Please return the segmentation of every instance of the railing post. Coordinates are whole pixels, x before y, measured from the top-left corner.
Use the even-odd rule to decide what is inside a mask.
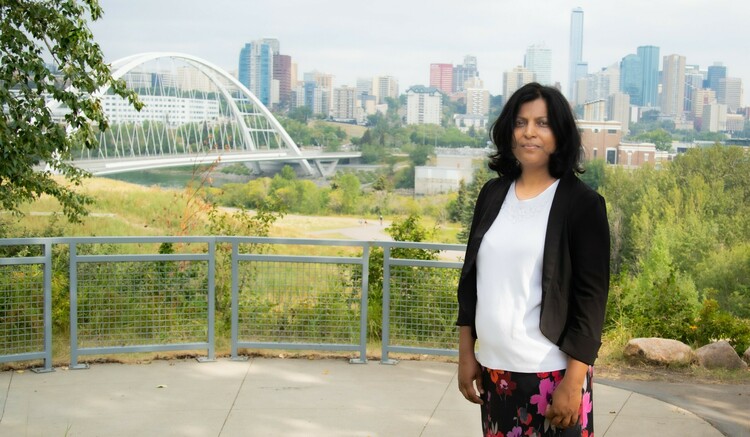
[[[208,315],[207,338],[208,346],[207,357],[203,358],[198,358],[198,362],[211,362],[215,361],[215,282],[215,268],[216,264],[215,259],[216,249],[215,251],[216,242],[215,237],[208,242],[208,250],[209,254],[208,263],[208,291],[207,295],[208,301]]]
[[[247,358],[238,356],[238,345],[239,301],[239,242],[234,238],[231,243],[232,244],[231,267],[231,360],[244,360]]]
[[[36,373],[54,372],[52,358],[52,295],[51,291],[52,275],[52,245],[49,240],[45,240],[44,245],[44,301],[43,305],[44,331],[44,367],[31,369]]]
[[[69,369],[88,369],[88,364],[78,364],[77,326],[78,324],[78,317],[77,270],[77,242],[69,242],[69,277],[70,283],[69,287],[70,293],[70,363]]]
[[[356,358],[350,359],[350,363],[355,364],[367,364],[367,348],[368,319],[368,310],[369,292],[369,259],[370,247],[368,243],[364,241],[362,252],[363,261],[361,265],[362,271],[361,290],[360,313],[360,339],[359,343],[360,351],[360,356],[357,360]]]
[[[383,266],[383,279],[382,292],[383,296],[382,307],[382,331],[381,342],[382,340],[381,364],[395,364],[399,362],[388,358],[390,335],[390,263],[391,247],[389,246],[384,247]]]

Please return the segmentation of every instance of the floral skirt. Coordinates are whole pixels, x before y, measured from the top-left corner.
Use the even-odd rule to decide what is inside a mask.
[[[576,426],[565,429],[559,429],[552,426],[544,415],[552,397],[552,393],[562,379],[566,370],[540,373],[521,373],[490,369],[482,367],[483,404],[481,408],[483,436],[488,437],[593,437],[593,406],[592,387],[593,367],[589,366],[584,385],[579,420]]]

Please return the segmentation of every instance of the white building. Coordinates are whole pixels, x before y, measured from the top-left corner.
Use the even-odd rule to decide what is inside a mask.
[[[474,161],[478,159],[485,159],[488,155],[487,149],[465,148],[458,149],[448,148],[437,148],[436,153],[435,166],[421,166],[415,167],[415,195],[429,195],[457,191],[462,180],[468,185],[473,179]]]
[[[711,132],[719,132],[726,131],[727,115],[727,104],[714,103],[716,104],[708,104],[703,106],[703,110],[701,130]]]
[[[394,98],[398,98],[399,92],[398,82],[393,76],[374,76],[372,83],[372,94],[377,98],[377,104],[381,104],[386,103],[386,97]]]
[[[535,81],[543,85],[553,85],[551,74],[552,70],[552,54],[551,49],[547,48],[544,44],[535,44],[528,47],[524,58],[524,67],[535,75]]]
[[[739,114],[726,114],[726,126],[725,130],[728,132],[742,132],[744,128],[745,122],[743,115]]]
[[[442,95],[439,90],[433,87],[413,86],[406,91],[407,98],[406,119],[408,124],[433,124],[440,125],[442,114]]]
[[[482,129],[483,130],[487,130],[489,127],[489,119],[487,116],[473,115],[458,114],[454,114],[453,118],[455,124],[458,129],[465,133],[469,131],[472,127],[476,130]]]
[[[202,122],[206,120],[217,120],[219,116],[219,101],[212,99],[195,99],[170,96],[162,96],[140,95],[139,98],[144,104],[140,112],[135,110],[129,102],[116,95],[105,95],[101,98],[103,110],[111,123],[137,123],[147,121],[158,121],[173,125]]]
[[[356,112],[355,112],[357,97],[357,89],[352,87],[344,86],[339,88],[335,88],[333,91],[333,104],[331,110],[331,117],[338,120],[352,120],[356,119]]]
[[[486,116],[489,114],[490,102],[490,94],[487,89],[473,88],[468,88],[466,91],[466,115]]]
[[[719,79],[719,82],[717,95],[718,103],[727,105],[728,112],[734,113],[741,107],[742,97],[742,83],[741,78],[731,77]]]

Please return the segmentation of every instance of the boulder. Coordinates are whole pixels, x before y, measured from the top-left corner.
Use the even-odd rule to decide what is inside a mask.
[[[731,345],[726,341],[722,340],[702,347],[696,350],[696,355],[701,366],[711,369],[717,368],[732,369],[746,369],[748,366],[739,356]]]
[[[651,364],[684,366],[693,363],[696,359],[695,353],[688,345],[676,340],[657,338],[636,338],[630,340],[624,348],[624,356],[632,360]]]
[[[749,365],[750,365],[750,347],[748,347],[744,353],[742,358],[745,363]]]

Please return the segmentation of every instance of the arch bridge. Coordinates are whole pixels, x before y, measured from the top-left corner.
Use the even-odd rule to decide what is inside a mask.
[[[146,169],[214,163],[250,162],[258,172],[262,161],[295,162],[309,175],[326,175],[332,171],[339,159],[360,157],[360,153],[330,153],[302,150],[263,103],[246,87],[226,71],[206,60],[187,54],[172,52],[139,53],[112,62],[112,78],[124,80],[129,89],[136,91],[145,107],[138,112],[124,99],[114,94],[109,86],[102,87],[96,93],[110,122],[110,128],[99,134],[99,147],[95,149],[82,148],[73,155],[75,165],[97,175],[101,175]],[[52,103],[52,112],[65,110]]]

